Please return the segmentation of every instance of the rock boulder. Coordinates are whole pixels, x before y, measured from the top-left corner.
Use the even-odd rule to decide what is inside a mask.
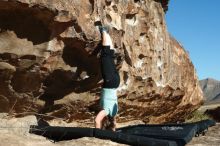
[[[184,49],[184,47],[168,34],[164,17],[167,4],[152,0],[98,0],[67,0],[63,1],[57,0],[5,0],[0,2],[0,106],[0,111],[8,113],[15,116],[22,117],[28,115],[41,115],[48,119],[60,118],[68,122],[75,121],[86,123],[92,123],[98,109],[98,99],[100,92],[102,81],[100,71],[98,48],[101,40],[100,35],[95,25],[100,23],[109,25],[114,45],[117,51],[116,63],[121,77],[121,82],[118,90],[119,104],[118,122],[126,122],[134,120],[141,120],[147,123],[159,123],[183,121],[187,114],[197,108],[202,103],[203,97],[201,90],[198,83],[196,72],[187,52]]]

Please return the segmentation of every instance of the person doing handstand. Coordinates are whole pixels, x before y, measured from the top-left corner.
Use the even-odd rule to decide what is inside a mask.
[[[108,117],[111,122],[112,122],[113,126],[111,126],[111,130],[115,131],[116,125],[116,117],[118,110],[118,106],[117,89],[120,83],[120,77],[115,65],[114,60],[114,49],[111,38],[108,32],[107,33],[107,29],[108,28],[100,26],[100,31],[102,38],[102,42],[101,55],[100,57],[102,77],[104,81],[102,88],[100,100],[100,105],[102,109],[97,115],[95,119],[95,127],[101,129],[102,127],[103,122],[104,118]]]

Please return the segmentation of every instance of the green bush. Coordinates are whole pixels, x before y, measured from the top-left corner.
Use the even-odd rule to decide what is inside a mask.
[[[203,120],[210,119],[210,117],[203,112],[197,110],[193,112],[187,117],[187,118],[185,122],[188,123],[197,122]]]

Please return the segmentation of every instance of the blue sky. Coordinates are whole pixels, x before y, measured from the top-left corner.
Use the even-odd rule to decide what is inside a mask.
[[[197,71],[197,74],[200,80],[210,77],[215,79],[220,80],[220,0],[170,0],[169,9],[166,15],[166,19],[168,30],[172,36],[174,36],[184,47],[189,53],[192,61]]]

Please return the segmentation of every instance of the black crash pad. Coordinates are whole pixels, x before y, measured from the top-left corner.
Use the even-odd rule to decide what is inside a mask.
[[[138,146],[183,146],[189,142],[195,135],[199,135],[201,133],[209,127],[215,125],[215,122],[211,120],[206,120],[198,122],[187,124],[174,124],[152,125],[137,125],[120,128],[117,129],[116,132],[91,128],[66,127],[50,126],[31,126],[29,132],[35,134],[43,136],[55,141],[70,140],[85,137],[94,137],[102,139],[108,139],[120,143]]]
[[[131,145],[144,146],[177,146],[176,142],[167,140],[163,140],[159,139],[149,138],[141,136],[131,135],[118,132],[114,132],[110,131],[97,129],[91,128],[83,128],[69,127],[45,126],[47,127],[37,126],[31,126],[29,132],[35,134],[43,136],[48,138],[49,139],[56,141],[70,140],[85,137],[94,137],[102,139],[107,139],[111,140],[115,142]]]
[[[95,129],[95,136],[93,137],[104,139],[109,139],[115,142],[126,144],[134,146],[177,146],[177,143],[175,141],[169,140],[164,140],[153,138],[152,138],[141,136],[126,134],[119,132],[115,132],[103,130]]]
[[[198,129],[197,130],[197,135],[201,134],[202,133],[206,130],[208,130],[208,128],[216,125],[216,122],[212,120],[209,119],[201,121],[193,123],[196,124]]]
[[[192,140],[193,137],[200,134],[201,133],[209,127],[215,125],[215,122],[211,120],[206,120],[202,121],[193,123],[175,124],[171,124],[151,125],[144,125],[146,124],[131,126],[125,127],[117,129],[117,132],[119,132],[127,134],[141,136],[154,138],[166,140],[170,140],[175,141],[178,145],[179,146],[183,146]]]
[[[50,126],[37,126],[31,125],[30,128],[29,133],[33,133],[34,134],[43,136],[48,138],[49,139],[56,141],[60,141],[67,140],[76,139],[84,137],[93,137],[94,135],[94,129],[92,128],[84,128],[72,127],[68,127]]]
[[[137,126],[121,128],[116,131],[119,132],[127,134],[141,136],[154,138],[168,140],[177,141],[175,142],[179,145],[177,146],[183,146],[190,141],[195,136],[197,128],[197,125],[137,125]]]

